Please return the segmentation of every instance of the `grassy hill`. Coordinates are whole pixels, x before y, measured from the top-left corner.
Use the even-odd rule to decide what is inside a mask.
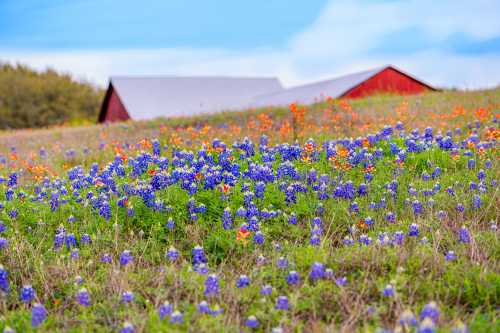
[[[498,182],[500,174],[498,155],[500,89],[474,92],[443,92],[410,97],[380,96],[354,101],[330,101],[305,108],[269,109],[187,118],[33,130],[3,131],[0,136],[0,330],[22,332],[338,332],[497,332],[500,288],[498,230],[499,213]]]

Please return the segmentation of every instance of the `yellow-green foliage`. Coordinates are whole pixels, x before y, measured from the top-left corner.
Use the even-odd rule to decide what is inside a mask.
[[[72,122],[80,122],[85,120],[96,119],[102,99],[103,91],[87,83],[76,82],[68,75],[58,73],[50,69],[43,72],[37,72],[23,65],[0,64],[0,129],[38,127],[42,127]]]

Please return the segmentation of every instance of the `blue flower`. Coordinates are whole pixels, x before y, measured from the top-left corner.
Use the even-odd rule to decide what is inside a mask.
[[[85,288],[81,288],[77,293],[76,298],[77,302],[81,305],[86,307],[90,306],[90,297],[89,293]]]
[[[205,281],[205,288],[204,295],[207,296],[214,296],[219,294],[220,293],[219,286],[219,281],[216,275],[214,274],[210,274]]]
[[[410,223],[408,234],[409,236],[413,236],[415,237],[419,236],[419,228],[418,224],[414,223],[412,223],[411,225]]]
[[[284,257],[279,257],[277,261],[277,267],[281,269],[286,269],[288,266],[288,260]]]
[[[179,323],[183,323],[183,315],[182,313],[178,311],[174,311],[171,315],[170,323],[174,324]]]
[[[429,318],[435,323],[439,320],[440,312],[438,307],[436,303],[434,302],[429,302],[431,303],[426,304],[421,311],[420,315],[420,319],[421,321],[425,319],[425,318]]]
[[[173,308],[171,304],[167,301],[164,302],[164,303],[160,305],[158,312],[160,319],[162,320],[166,317],[171,315],[173,310]]]
[[[384,289],[383,292],[383,296],[388,297],[393,297],[395,295],[395,291],[393,286],[391,284],[387,284]]]
[[[29,303],[35,299],[36,295],[35,289],[30,285],[26,285],[24,286],[23,286],[20,293],[20,297],[21,301],[25,303]]]
[[[250,328],[257,328],[259,326],[259,322],[257,318],[256,317],[252,315],[247,318],[245,322],[245,325]]]
[[[470,243],[470,234],[468,230],[465,226],[462,226],[459,231],[459,242],[462,243]]]
[[[125,266],[129,264],[134,258],[129,250],[124,250],[120,255],[120,264],[121,266]]]
[[[429,318],[425,318],[420,324],[418,328],[418,333],[435,333],[436,331],[434,322]]]
[[[294,271],[290,271],[287,276],[286,279],[287,283],[290,285],[297,285],[300,281],[300,277],[298,273],[299,272]]]
[[[244,288],[250,285],[250,280],[248,276],[246,275],[240,275],[236,283],[237,288]]]
[[[271,285],[267,284],[268,285],[265,285],[261,288],[260,293],[260,294],[264,296],[269,295],[272,293],[272,289],[273,290]]]
[[[120,333],[134,333],[135,329],[135,328],[132,323],[128,322],[125,322],[119,332]]]
[[[179,252],[176,248],[172,247],[170,247],[167,251],[165,255],[170,261],[174,261],[178,259],[179,257]]]
[[[447,252],[445,256],[445,260],[448,261],[455,261],[457,258],[456,254],[455,253],[455,252],[450,250],[450,251]]]
[[[47,316],[47,311],[43,305],[39,303],[35,303],[32,307],[31,312],[31,323],[32,327],[37,327],[39,326],[46,320]]]
[[[206,300],[205,302],[204,300],[199,303],[197,308],[198,310],[198,312],[206,314],[210,313],[210,310],[209,305]]]
[[[125,303],[129,303],[133,301],[134,300],[134,296],[133,292],[129,291],[126,291],[122,293],[122,302]]]
[[[318,262],[314,262],[311,268],[311,271],[309,275],[309,276],[312,281],[317,281],[315,280],[323,279],[325,275],[325,268],[323,264]]]
[[[10,289],[8,277],[8,273],[4,266],[0,264],[0,290],[4,292],[5,293],[9,292]]]
[[[288,298],[285,296],[280,296],[276,299],[276,303],[275,308],[278,310],[289,310],[289,305]]]
[[[417,324],[417,320],[415,316],[411,310],[405,310],[400,316],[398,321],[400,325],[407,326],[416,326]]]

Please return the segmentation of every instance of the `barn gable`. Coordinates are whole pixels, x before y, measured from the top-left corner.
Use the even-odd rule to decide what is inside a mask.
[[[186,116],[228,110],[239,110],[249,108],[254,97],[261,94],[278,91],[284,89],[277,78],[239,78],[217,77],[115,77],[111,79],[98,121],[109,121],[122,120],[131,118],[135,120],[150,119],[158,117]],[[115,95],[122,105],[123,113],[118,106],[114,112],[113,107],[120,103],[113,104]]]

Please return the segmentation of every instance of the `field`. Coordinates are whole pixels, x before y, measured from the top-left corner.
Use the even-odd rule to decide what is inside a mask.
[[[499,332],[500,277],[498,235],[499,206],[498,181],[500,172],[497,142],[499,137],[500,89],[469,92],[450,91],[407,97],[383,95],[352,101],[327,100],[312,106],[254,110],[184,118],[115,124],[0,132],[0,328],[7,332],[349,332]]]

